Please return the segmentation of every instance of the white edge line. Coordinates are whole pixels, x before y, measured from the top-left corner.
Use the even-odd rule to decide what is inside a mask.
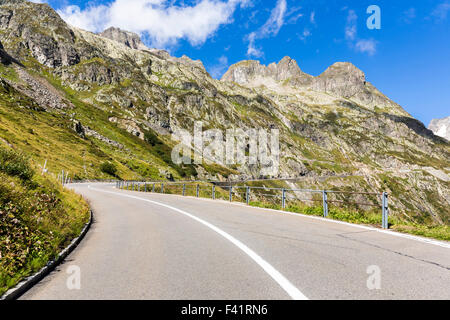
[[[277,270],[271,265],[256,253],[244,244],[229,234],[208,222],[197,217],[187,212],[169,205],[151,200],[146,199],[135,196],[94,188],[88,185],[88,188],[100,192],[107,193],[139,200],[162,206],[182,214],[204,225],[217,233],[229,241],[250,257],[258,265],[271,277],[275,280],[288,295],[294,300],[308,300],[308,298]]]
[[[308,215],[300,213],[296,213],[274,209],[257,207],[255,206],[248,206],[242,203],[231,202],[224,200],[216,199],[216,200],[205,198],[200,198],[189,196],[184,196],[186,198],[190,198],[204,201],[223,202],[233,205],[268,211],[284,215],[289,215],[293,216],[306,218],[332,223],[345,225],[365,230],[374,231],[392,236],[404,238],[417,241],[450,249],[450,243],[447,243],[440,241],[418,236],[397,232],[396,231],[380,229],[368,226],[360,225],[343,221],[335,220],[327,218],[316,216]],[[180,195],[174,194],[163,194],[166,196],[184,197]]]

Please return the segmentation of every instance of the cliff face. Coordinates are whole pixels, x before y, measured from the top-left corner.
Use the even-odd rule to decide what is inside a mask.
[[[78,137],[77,143],[91,145],[79,154],[74,153],[66,160],[79,177],[96,176],[97,159],[108,159],[120,166],[123,177],[220,179],[231,178],[258,178],[261,172],[257,166],[194,165],[176,166],[170,160],[170,150],[176,142],[171,140],[171,133],[181,129],[192,132],[195,121],[202,120],[205,128],[243,128],[275,128],[280,130],[280,169],[276,178],[294,177],[309,183],[309,187],[344,188],[348,190],[387,191],[391,193],[391,213],[409,219],[449,223],[450,191],[450,146],[448,141],[436,136],[422,124],[366,81],[364,73],[350,63],[335,63],[316,78],[302,72],[296,61],[286,57],[279,62],[264,66],[257,61],[244,61],[230,67],[220,81],[211,78],[200,61],[194,61],[187,57],[176,58],[161,50],[144,48],[136,35],[112,28],[99,35],[70,27],[46,4],[36,4],[18,0],[1,0],[0,5],[0,41],[4,48],[0,50],[2,62],[0,75],[14,91],[31,99],[33,103],[62,123]],[[11,129],[3,128],[0,135],[10,143],[26,147],[22,139],[11,139]],[[14,112],[25,112],[27,105],[23,105]],[[33,156],[40,160],[46,156],[35,152]],[[55,157],[54,166],[62,164]]]
[[[249,60],[251,61],[243,61],[231,66],[227,72],[223,76],[221,80],[235,82],[242,85],[250,86],[259,80],[260,80],[260,84],[264,84],[264,81],[285,81],[294,79],[306,81],[311,79],[312,77],[302,72],[298,66],[296,61],[286,56],[278,64],[274,63],[270,64],[267,66],[261,65],[259,61]]]
[[[115,41],[123,44],[128,47],[132,49],[141,50],[148,50],[148,49],[141,40],[137,34],[130,32],[121,30],[120,28],[111,27],[98,34],[101,36]]]

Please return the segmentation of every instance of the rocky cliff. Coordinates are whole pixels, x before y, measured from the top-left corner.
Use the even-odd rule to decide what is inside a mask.
[[[132,49],[141,50],[148,50],[148,49],[141,40],[137,34],[130,32],[122,30],[119,28],[111,27],[98,34],[101,36],[107,38],[123,44],[128,47]]]
[[[293,186],[391,192],[391,213],[408,220],[449,224],[450,146],[448,141],[436,136],[421,123],[367,82],[365,74],[351,63],[335,63],[317,77],[303,73],[294,59],[285,56],[280,62],[264,66],[257,61],[244,61],[230,67],[220,81],[211,78],[201,62],[186,57],[176,58],[161,50],[143,48],[137,36],[114,29],[97,34],[70,27],[47,4],[36,4],[18,0],[0,0],[0,35],[2,63],[0,75],[11,89],[5,90],[4,113],[9,115],[0,132],[0,136],[9,143],[27,150],[38,161],[45,159],[50,151],[45,144],[64,142],[59,157],[54,156],[50,162],[51,167],[69,166],[79,178],[99,176],[99,161],[111,161],[117,164],[121,177],[135,178],[216,179],[261,178],[258,166],[222,165],[207,163],[200,165],[174,165],[170,159],[170,151],[176,142],[171,139],[171,133],[181,129],[192,132],[195,121],[202,120],[205,128],[266,128],[280,129],[281,158],[280,171],[274,178],[296,178]],[[29,125],[14,114],[19,114],[36,126],[38,118],[47,124],[57,123],[67,138],[39,138],[25,130],[16,133],[16,127]],[[29,106],[40,106],[39,113],[31,114]]]

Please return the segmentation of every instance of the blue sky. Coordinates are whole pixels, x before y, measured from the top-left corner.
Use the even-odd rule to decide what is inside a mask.
[[[48,0],[47,2],[61,14],[65,20],[76,26],[96,32],[112,25],[139,33],[148,46],[168,49],[175,56],[186,55],[194,59],[201,59],[208,71],[215,77],[220,77],[231,64],[247,59],[256,59],[265,64],[280,60],[286,55],[296,60],[303,71],[316,76],[336,61],[349,61],[364,71],[368,80],[389,97],[401,105],[411,114],[427,125],[432,118],[442,118],[450,115],[450,0],[393,0],[389,1],[289,0],[198,0],[194,1],[160,0]],[[366,22],[370,15],[366,12],[369,5],[378,5],[381,11],[381,29],[368,29]]]

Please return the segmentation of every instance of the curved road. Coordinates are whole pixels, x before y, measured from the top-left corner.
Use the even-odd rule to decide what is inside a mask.
[[[117,190],[110,184],[81,184],[70,186],[89,200],[94,213],[94,223],[85,238],[57,269],[21,297],[23,299],[321,299],[450,299],[450,246],[448,242],[429,242],[362,227],[299,215],[283,213],[219,201],[187,197]],[[68,289],[67,283],[73,276],[74,265],[79,270],[81,289]]]

